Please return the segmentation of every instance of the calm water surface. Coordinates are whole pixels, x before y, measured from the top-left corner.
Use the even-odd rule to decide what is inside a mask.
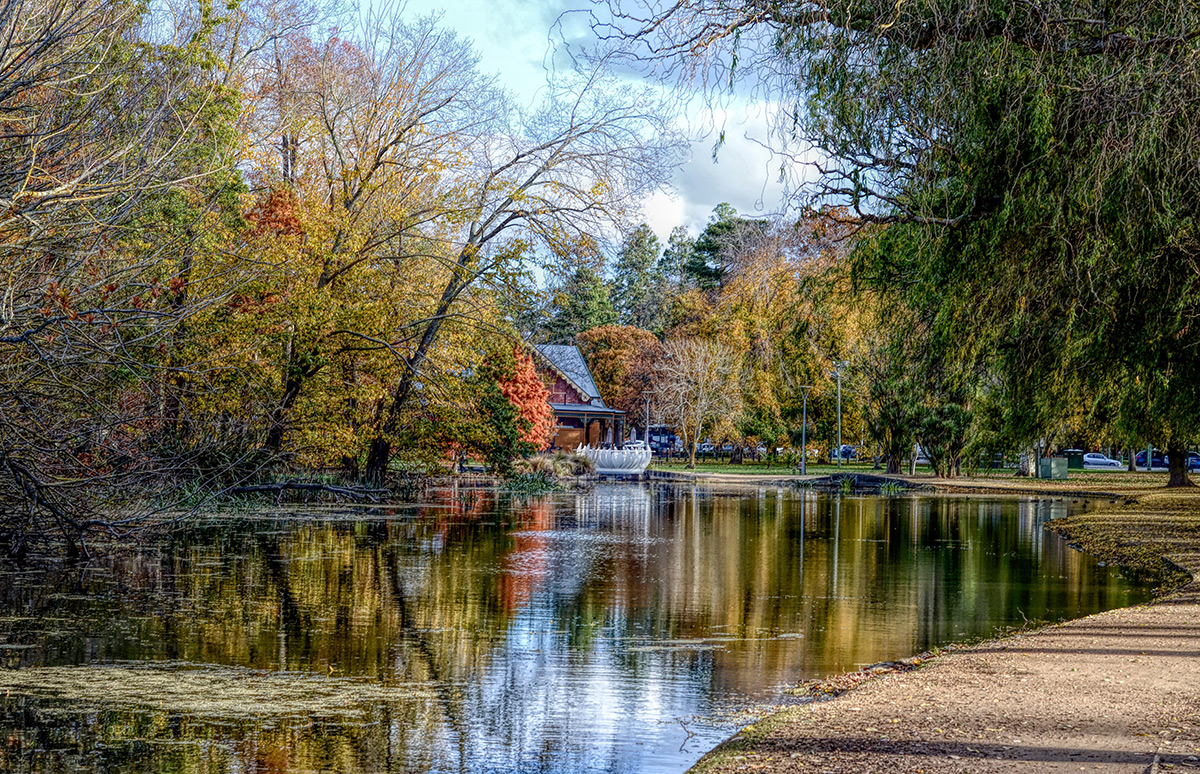
[[[841,497],[774,488],[721,489],[664,485],[602,484],[587,493],[521,500],[476,489],[445,489],[412,506],[369,512],[293,511],[220,518],[153,548],[79,567],[0,567],[0,772],[681,772],[736,727],[748,705],[786,701],[785,686],[1038,619],[1061,620],[1146,600],[1150,594],[1041,529],[1045,520],[1067,514],[1067,502],[940,497]]]

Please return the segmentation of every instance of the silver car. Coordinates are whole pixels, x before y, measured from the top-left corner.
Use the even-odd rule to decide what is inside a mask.
[[[1118,460],[1112,459],[1101,453],[1094,452],[1084,454],[1083,459],[1083,464],[1085,469],[1120,469],[1124,467],[1124,463]]]

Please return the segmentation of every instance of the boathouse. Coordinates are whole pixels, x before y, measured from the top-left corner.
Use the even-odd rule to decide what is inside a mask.
[[[573,449],[581,445],[597,447],[618,444],[624,437],[624,412],[607,406],[600,395],[585,359],[577,345],[535,345],[537,368],[550,392],[549,402],[555,417],[555,432],[551,441],[551,448]]]

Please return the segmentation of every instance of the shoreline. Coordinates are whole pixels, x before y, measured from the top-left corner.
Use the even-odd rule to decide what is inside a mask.
[[[1162,490],[1167,477],[1159,475],[1147,480],[1144,473],[1111,473],[1098,471],[1086,473],[1083,479],[1057,481],[1018,477],[1014,475],[992,476],[961,476],[953,478],[942,478],[927,474],[886,474],[875,471],[847,470],[840,473],[829,471],[805,475],[786,473],[727,473],[706,471],[668,470],[650,468],[646,472],[646,480],[653,482],[766,485],[793,485],[804,482],[815,482],[836,475],[860,475],[870,479],[894,481],[915,490],[947,494],[1001,494],[1119,499],[1124,499]],[[1104,486],[1091,485],[1089,480],[1095,482]]]
[[[1158,584],[1153,601],[966,645],[949,644],[936,652],[899,660],[897,669],[864,670],[807,682],[812,701],[775,712],[736,733],[700,758],[688,774],[712,774],[744,770],[793,771],[807,766],[830,772],[947,772],[1079,770],[1086,758],[1085,770],[1144,772],[1172,766],[1200,768],[1200,616],[1200,488],[1187,491],[1128,486],[1121,492],[1021,485],[1050,482],[1019,480],[1007,485],[979,487],[976,480],[936,483],[938,493],[980,492],[1109,500],[1096,508],[1046,525],[1078,549]],[[1098,725],[1084,716],[1074,684],[1089,677],[1080,667],[1093,673],[1086,706],[1100,705],[1119,692],[1125,718],[1136,705],[1144,722],[1166,703],[1175,711],[1154,732],[1100,733],[1064,754],[1064,732]],[[1020,671],[1041,678],[1036,714],[1021,688],[1031,677],[1017,681],[979,679],[993,673],[997,654],[1011,655],[1006,662],[1020,661]],[[1135,681],[1119,680],[1120,691],[1106,691],[1105,669],[1128,664],[1147,664],[1125,670],[1140,673]],[[1156,660],[1129,659],[1129,644],[1145,645],[1148,627],[1157,632]],[[1059,652],[1086,633],[1094,634],[1086,655]],[[1181,683],[1169,666],[1182,655],[1190,660],[1189,682]],[[1045,741],[1040,745],[1002,736],[1013,725],[1022,726],[1021,735]],[[933,710],[964,705],[967,711],[954,717]],[[914,701],[913,685],[923,687],[922,701]],[[934,483],[918,477],[914,483]]]

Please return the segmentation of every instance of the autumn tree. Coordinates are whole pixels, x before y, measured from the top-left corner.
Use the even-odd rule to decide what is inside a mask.
[[[582,333],[576,338],[576,342],[587,361],[601,395],[609,406],[625,411],[632,425],[638,425],[644,414],[645,391],[653,389],[656,369],[663,353],[662,345],[651,332],[630,326],[609,325],[593,328]]]
[[[537,245],[551,255],[588,242],[663,180],[675,143],[655,99],[613,98],[602,64],[556,83],[542,112],[523,114],[477,70],[469,47],[440,30],[432,19],[406,24],[393,7],[363,13],[331,34],[315,29],[286,38],[286,46],[261,46],[252,137],[261,137],[254,174],[268,198],[276,188],[291,190],[300,231],[293,239],[265,235],[251,249],[274,267],[250,296],[274,299],[256,330],[274,360],[278,389],[265,444],[269,451],[294,451],[338,437],[349,472],[366,451],[366,476],[382,482],[394,444],[410,445],[426,408],[438,395],[459,393],[455,375],[478,366],[479,354],[468,339],[506,333],[503,299],[530,293],[529,259]]]
[[[206,3],[179,18],[179,27],[151,25],[143,7],[132,3],[65,0],[0,2],[0,33],[7,42],[0,52],[0,202],[0,258],[4,271],[0,331],[0,547],[9,554],[25,554],[40,540],[55,540],[72,552],[86,552],[85,535],[96,529],[120,533],[131,523],[145,523],[146,510],[136,507],[134,493],[157,491],[169,500],[169,485],[181,462],[156,447],[167,422],[169,378],[162,358],[185,319],[221,298],[228,285],[190,274],[186,259],[199,235],[221,233],[228,193],[236,196],[237,185],[224,172],[233,161],[232,101],[207,50],[216,20]],[[105,509],[129,508],[126,525],[117,525]],[[210,280],[205,291],[180,292],[193,278]]]
[[[549,404],[550,394],[536,368],[532,356],[518,349],[514,353],[514,362],[511,375],[500,380],[499,387],[502,394],[513,404],[526,427],[521,437],[522,442],[530,444],[535,451],[548,448],[555,430],[553,411]]]
[[[689,453],[689,467],[694,468],[697,447],[702,437],[727,423],[740,410],[741,394],[737,380],[741,373],[741,357],[734,349],[715,340],[698,338],[670,339],[664,346],[664,355],[656,375],[654,402],[659,414],[676,429]]]
[[[840,289],[847,284],[842,262],[850,244],[850,230],[826,214],[810,213],[798,218],[735,219],[721,226],[719,239],[711,231],[715,261],[723,268],[721,286],[705,293],[697,289],[685,291],[674,300],[669,336],[716,338],[743,354],[742,413],[734,422],[737,436],[772,448],[792,438],[802,416],[799,385],[816,385],[819,389],[809,397],[810,419],[834,416],[824,405],[830,361],[846,357],[848,333],[858,329],[854,323],[854,303]],[[854,421],[854,403],[846,400],[846,420]]]
[[[614,223],[622,223],[628,208],[664,183],[668,168],[679,159],[678,137],[668,124],[662,102],[649,92],[616,91],[604,61],[595,61],[584,71],[554,84],[542,109],[528,116],[511,111],[497,119],[489,141],[470,144],[469,164],[454,191],[456,205],[444,222],[452,257],[433,312],[414,329],[414,339],[403,358],[404,370],[381,413],[368,458],[367,475],[382,481],[392,451],[389,436],[400,426],[415,385],[437,343],[443,325],[464,293],[496,265],[497,257],[519,246],[538,244],[553,250],[592,239]]]
[[[320,467],[338,459],[348,476],[358,472],[360,458],[383,409],[386,386],[402,379],[404,359],[423,320],[433,315],[453,260],[444,241],[463,169],[450,163],[464,157],[466,146],[483,141],[502,102],[486,81],[477,78],[471,49],[427,20],[408,25],[389,7],[364,14],[338,34],[318,37],[319,29],[300,30],[259,49],[250,123],[257,148],[250,173],[262,190],[249,212],[248,249],[260,259],[262,272],[244,288],[235,319],[246,313],[241,350],[251,354],[242,369],[260,368],[265,359],[275,386],[262,443],[268,452]],[[471,399],[455,374],[478,367],[481,355],[467,332],[504,328],[499,310],[491,283],[520,285],[528,275],[513,266],[521,250],[501,248],[480,263],[478,280],[453,311],[440,316],[450,330],[420,386],[422,396],[409,428],[426,427],[437,400],[458,408]]]
[[[251,154],[261,166],[269,156],[277,163],[266,182],[292,187],[299,181],[303,149],[313,139],[307,125],[312,120],[311,94],[316,82],[317,69],[314,57],[320,46],[314,43],[320,25],[327,24],[332,27],[353,27],[353,22],[343,17],[337,3],[323,3],[318,0],[247,0],[226,9],[226,20],[221,29],[221,48],[228,72],[244,95],[243,126],[252,149]]]

